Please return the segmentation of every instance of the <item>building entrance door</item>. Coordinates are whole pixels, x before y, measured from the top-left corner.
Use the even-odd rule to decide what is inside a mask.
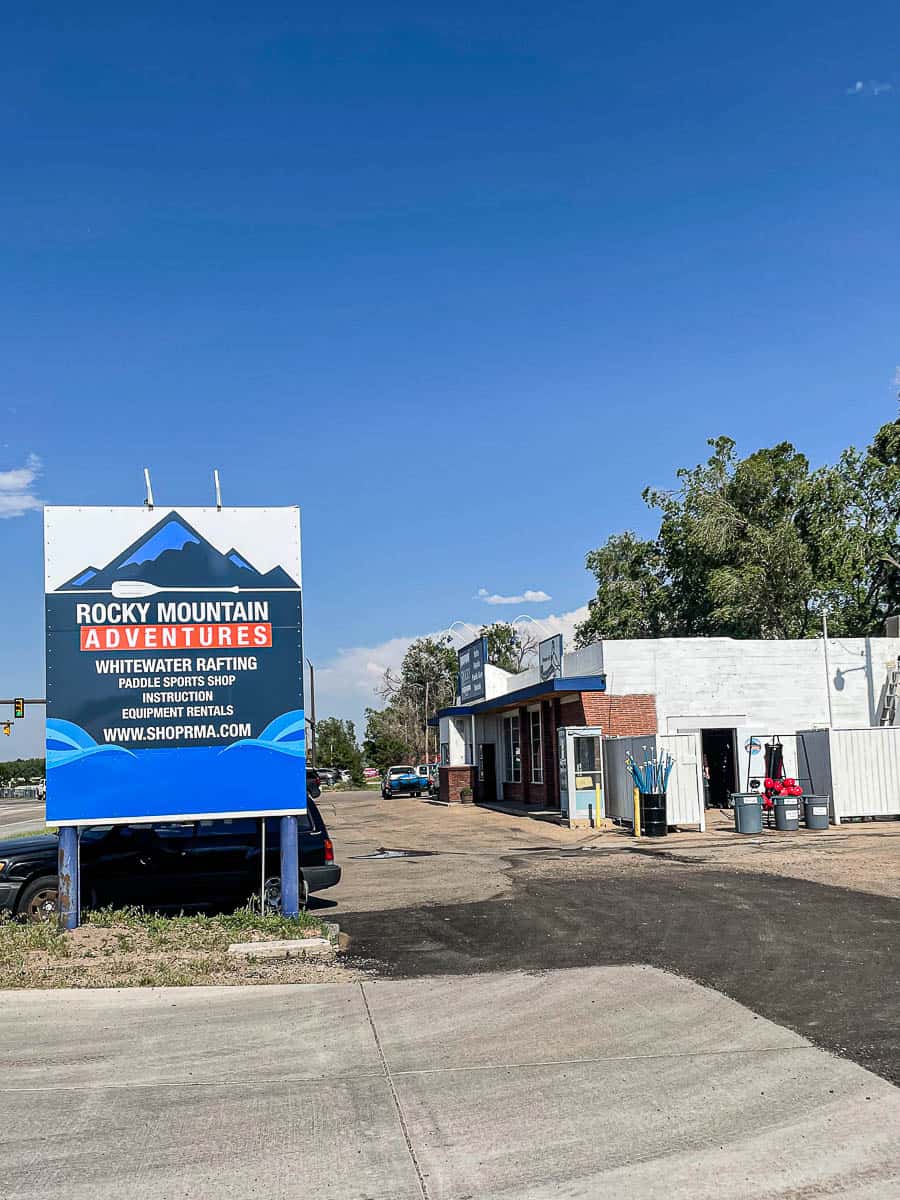
[[[705,807],[727,808],[730,794],[738,790],[735,747],[736,743],[736,731],[732,729],[703,729],[701,733],[702,739],[703,770],[705,797]]]
[[[479,750],[479,777],[480,783],[479,800],[490,802],[497,801],[496,746],[492,743],[481,743]]]

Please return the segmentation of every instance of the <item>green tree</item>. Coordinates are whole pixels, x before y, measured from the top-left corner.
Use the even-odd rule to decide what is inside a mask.
[[[883,425],[865,452],[852,447],[844,451],[836,465],[823,467],[813,473],[807,485],[809,498],[802,520],[812,570],[817,581],[817,603],[829,611],[829,624],[834,633],[848,636],[879,633],[886,617],[900,612],[900,573],[889,559],[900,560],[897,525],[900,520],[900,419]]]
[[[395,745],[399,742],[405,749],[398,761],[422,762],[426,754],[426,720],[433,717],[439,709],[452,703],[455,693],[457,657],[447,637],[423,637],[412,642],[405,653],[398,673],[388,669],[385,673],[380,691],[386,702],[384,726],[389,729]],[[434,752],[433,737],[429,737],[430,749]]]
[[[318,720],[316,728],[316,752],[318,765],[349,771],[354,785],[360,787],[364,785],[362,754],[357,743],[354,723],[350,720],[329,717]]]
[[[834,631],[851,637],[879,633],[886,615],[900,611],[900,572],[885,556],[898,558],[897,527],[900,516],[900,420],[884,424],[864,453],[849,447],[836,464],[811,472],[806,457],[786,441],[739,458],[731,438],[720,437],[709,442],[712,452],[706,463],[677,472],[678,487],[670,491],[645,489],[644,501],[661,514],[657,536],[642,540],[632,533],[615,534],[585,559],[598,584],[586,618],[576,629],[576,644],[582,646],[601,638],[676,636],[729,636],[741,638],[792,638],[816,635],[823,609],[831,612]]]
[[[488,652],[488,662],[511,673],[518,673],[523,670],[528,659],[533,656],[537,646],[537,640],[530,631],[522,630],[508,622],[495,622],[481,627],[480,634],[487,638]]]
[[[6,785],[19,780],[27,782],[35,778],[43,779],[45,775],[45,758],[33,758],[19,759],[0,762],[0,785]]]
[[[366,732],[363,747],[366,762],[382,772],[392,765],[411,761],[416,756],[410,752],[404,729],[399,726],[396,712],[390,706],[383,710],[366,708]]]
[[[670,601],[664,553],[657,541],[639,539],[636,534],[627,531],[610,537],[604,546],[589,552],[586,558],[586,567],[594,574],[598,585],[596,595],[588,602],[588,617],[576,628],[576,645],[581,646],[605,638],[646,638],[663,636],[669,629],[668,609]]]

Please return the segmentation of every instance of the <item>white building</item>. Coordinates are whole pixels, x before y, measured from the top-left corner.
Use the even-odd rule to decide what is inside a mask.
[[[815,729],[860,730],[894,725],[893,683],[900,653],[900,638],[844,638],[779,641],[720,638],[605,640],[563,655],[561,676],[542,684],[536,668],[514,676],[487,665],[483,700],[442,711],[439,721],[442,761],[451,769],[447,787],[471,786],[479,798],[559,806],[557,727],[600,726],[605,737],[695,734],[699,746],[698,773],[707,803],[724,804],[729,792],[747,790],[749,779],[766,775],[766,747],[781,746],[785,773],[796,777],[810,791],[818,785],[795,734]]]

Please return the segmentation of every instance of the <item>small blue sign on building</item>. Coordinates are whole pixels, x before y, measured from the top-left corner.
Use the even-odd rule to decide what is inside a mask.
[[[458,653],[460,703],[467,703],[485,698],[485,665],[487,661],[487,637],[482,637],[477,640],[461,648]]]

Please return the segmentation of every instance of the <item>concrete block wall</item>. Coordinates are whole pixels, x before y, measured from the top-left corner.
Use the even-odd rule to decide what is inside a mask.
[[[775,641],[700,638],[603,641],[564,656],[565,675],[606,674],[609,694],[648,693],[655,696],[659,731],[665,733],[693,727],[735,727],[783,734],[828,723],[828,696],[830,691],[835,727],[859,728],[877,725],[889,665],[895,665],[900,651],[900,639],[829,639],[830,670],[827,683],[822,639]]]

